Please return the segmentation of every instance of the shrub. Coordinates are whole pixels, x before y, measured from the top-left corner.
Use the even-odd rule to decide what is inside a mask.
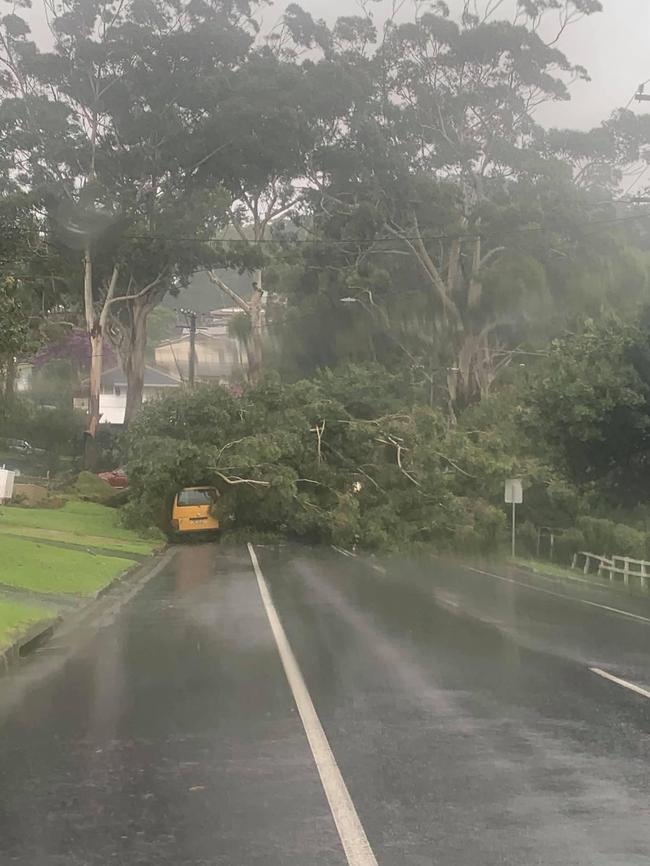
[[[538,530],[532,522],[526,521],[516,528],[517,554],[529,557],[533,557],[537,555],[537,550]]]
[[[597,555],[603,554],[625,556],[640,559],[644,558],[646,547],[646,534],[625,524],[618,524],[606,519],[589,517],[583,517],[578,520],[578,528],[582,531],[585,541],[585,549]]]
[[[493,506],[479,499],[474,500],[457,500],[457,506],[460,512],[460,519],[449,536],[446,543],[441,538],[436,546],[441,546],[453,553],[462,554],[482,554],[494,552],[503,547],[506,541],[507,530],[506,519],[502,509]]]
[[[115,504],[116,500],[124,501],[124,491],[116,490],[104,480],[91,473],[86,471],[82,471],[77,478],[72,488],[75,496],[82,500],[107,505]]]
[[[570,564],[575,553],[586,549],[587,545],[584,533],[579,529],[575,527],[563,532],[557,535],[555,541],[555,557],[558,562],[563,563]]]

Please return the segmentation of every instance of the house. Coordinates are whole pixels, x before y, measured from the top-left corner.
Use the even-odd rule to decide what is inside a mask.
[[[202,315],[198,324],[195,340],[195,376],[197,381],[211,381],[226,384],[245,375],[247,364],[246,353],[237,339],[229,334],[229,324],[233,316],[241,312],[236,308],[226,308]],[[189,329],[184,326],[178,339],[163,342],[155,348],[155,360],[156,366],[178,376],[185,382],[189,379],[190,340]]]
[[[126,376],[119,366],[104,372],[101,379],[100,404],[100,423],[120,425],[124,423],[127,394],[127,383]],[[145,366],[143,393],[143,401],[151,400],[163,395],[171,388],[179,388],[182,384],[181,380],[164,370],[151,366]],[[82,396],[75,396],[74,401],[74,408],[88,411],[88,396],[85,392]]]

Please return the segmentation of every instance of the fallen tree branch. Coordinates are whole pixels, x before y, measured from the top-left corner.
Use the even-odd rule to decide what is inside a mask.
[[[270,482],[251,479],[246,479],[236,476],[230,478],[214,468],[211,470],[226,483],[230,485],[248,484],[254,486],[271,487]]]
[[[471,474],[464,470],[459,466],[455,462],[445,455],[441,453],[436,451],[431,451],[437,456],[449,463],[452,467],[467,477],[472,478],[476,478],[477,476]]]
[[[207,272],[210,280],[214,284],[225,294],[232,300],[233,300],[240,309],[249,315],[251,314],[251,304],[245,300],[236,292],[232,289],[222,280],[218,276],[214,271],[210,270]]]
[[[322,439],[325,429],[326,423],[324,420],[321,425],[317,424],[314,428],[311,428],[310,432],[315,432],[317,437],[317,461],[320,466],[322,459]]]
[[[376,489],[383,493],[387,492],[379,485],[377,481],[360,467],[357,467],[357,471],[373,484]]]
[[[218,452],[217,459],[220,460],[225,450],[238,444],[251,437],[242,437],[242,438],[235,440],[224,445]]]
[[[381,444],[388,445],[392,445],[396,450],[396,457],[397,465],[401,473],[411,481],[412,483],[421,488],[421,483],[408,472],[402,465],[402,452],[406,452],[409,450],[400,443],[404,440],[388,435],[386,439],[377,438],[375,441]]]

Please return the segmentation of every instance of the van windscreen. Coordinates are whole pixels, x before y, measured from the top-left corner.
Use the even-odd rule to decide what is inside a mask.
[[[177,502],[179,507],[190,506],[211,505],[214,500],[214,495],[210,489],[200,489],[192,490],[190,489],[179,492]]]

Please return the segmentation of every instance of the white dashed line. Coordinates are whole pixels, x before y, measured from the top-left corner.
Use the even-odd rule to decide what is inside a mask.
[[[257,580],[261,597],[286,675],[297,707],[349,866],[377,866],[377,862],[320,721],[294,654],[276,610],[252,544],[248,543],[248,549]]]
[[[628,689],[645,698],[650,698],[650,693],[647,689],[643,689],[635,684],[627,681],[601,670],[600,668],[589,668],[592,674],[596,674],[600,677],[614,683],[618,686],[623,686],[624,689]]]
[[[635,684],[612,675],[598,668],[590,668],[590,671],[612,682],[638,694],[650,700],[650,691]]]

